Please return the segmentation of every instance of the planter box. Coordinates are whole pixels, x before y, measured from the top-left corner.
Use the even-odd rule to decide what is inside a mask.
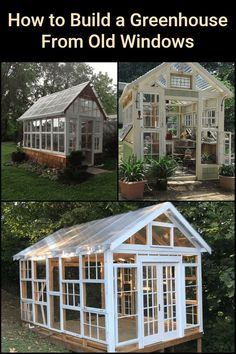
[[[128,182],[119,181],[120,190],[121,194],[122,197],[129,200],[140,199],[142,199],[143,198],[144,188],[146,181]]]
[[[235,189],[235,177],[225,176],[223,176],[219,175],[219,179],[220,185],[225,191],[228,191],[233,192]]]

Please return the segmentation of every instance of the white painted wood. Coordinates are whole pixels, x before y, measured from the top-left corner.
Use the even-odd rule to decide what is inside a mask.
[[[198,315],[200,327],[200,331],[203,332],[203,308],[202,291],[202,263],[201,254],[199,254],[198,257],[197,269],[198,285]]]
[[[110,251],[106,251],[104,255],[104,265],[105,287],[105,297],[106,319],[106,335],[107,347],[107,351],[111,353],[115,351],[115,325],[114,321],[115,317],[114,298],[114,292],[113,269],[113,256],[111,252]]]
[[[50,299],[49,278],[49,259],[50,258],[46,257],[46,278],[47,294],[47,323],[48,321],[47,327],[50,328],[51,328],[50,325],[51,320],[50,317],[51,310],[50,309]]]

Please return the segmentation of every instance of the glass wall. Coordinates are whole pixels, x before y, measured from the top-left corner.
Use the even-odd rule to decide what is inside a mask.
[[[24,121],[23,126],[23,146],[26,147],[41,150],[51,151],[61,153],[65,153],[65,119],[63,116],[62,118],[44,119]]]

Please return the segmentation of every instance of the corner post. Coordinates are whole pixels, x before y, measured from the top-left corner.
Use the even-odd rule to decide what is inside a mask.
[[[105,281],[105,296],[106,318],[106,334],[107,348],[107,352],[115,352],[115,324],[114,301],[114,292],[113,269],[113,255],[111,251],[107,250],[104,254],[104,267],[105,273],[104,271]]]

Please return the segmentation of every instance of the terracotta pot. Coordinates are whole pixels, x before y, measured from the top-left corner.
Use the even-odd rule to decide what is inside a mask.
[[[233,192],[235,189],[235,177],[225,176],[219,175],[219,179],[220,185],[225,191],[228,191]]]
[[[142,180],[144,181],[129,182],[125,182],[120,180],[119,183],[121,195],[124,198],[130,200],[139,199],[143,199],[144,187],[146,181]]]

